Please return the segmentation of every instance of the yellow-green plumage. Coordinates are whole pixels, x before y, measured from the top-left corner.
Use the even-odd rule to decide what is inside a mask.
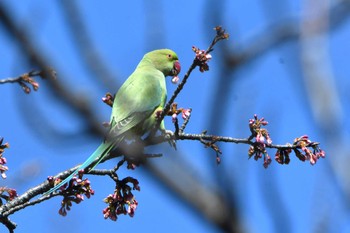
[[[47,195],[55,191],[70,180],[73,176],[77,174],[79,170],[84,169],[93,164],[93,168],[114,148],[126,137],[142,136],[153,128],[157,121],[155,112],[163,110],[167,95],[165,77],[177,75],[180,71],[180,65],[176,53],[168,49],[162,49],[160,50],[155,50],[146,54],[140,62],[133,73],[129,77],[120,88],[116,94],[114,100],[110,122],[110,129],[104,141],[86,161],[68,177],[59,184],[48,191],[43,195]],[[160,126],[160,130],[165,130],[163,121]]]

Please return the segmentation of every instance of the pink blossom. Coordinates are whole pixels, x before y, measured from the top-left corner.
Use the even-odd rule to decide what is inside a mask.
[[[264,143],[265,141],[265,137],[260,133],[258,133],[256,137],[256,141],[260,143]]]
[[[32,85],[34,90],[37,91],[39,88],[39,83],[35,82],[31,82]]]
[[[129,204],[127,212],[130,217],[133,217],[135,213],[136,208],[137,208],[138,203],[135,199]]]
[[[212,55],[210,54],[206,54],[205,56],[208,62],[212,57]]]
[[[173,84],[177,84],[179,82],[179,78],[176,74],[176,76],[173,76],[172,80],[171,78],[171,81]]]
[[[317,158],[313,157],[315,156],[310,156],[310,164],[312,165],[316,164]]]
[[[267,144],[270,145],[272,144],[272,140],[269,136],[267,139]]]
[[[191,110],[189,109],[183,109],[182,112],[182,118],[185,120],[187,120],[191,113]]]
[[[271,157],[267,154],[265,154],[264,159],[264,163],[263,164],[264,168],[268,168],[268,167],[271,162]]]
[[[320,150],[315,154],[319,157],[325,158],[325,152],[326,151]]]
[[[7,162],[6,158],[2,157],[0,157],[0,164],[2,165],[7,163]]]
[[[177,120],[177,115],[175,112],[172,116],[172,121],[174,124]]]

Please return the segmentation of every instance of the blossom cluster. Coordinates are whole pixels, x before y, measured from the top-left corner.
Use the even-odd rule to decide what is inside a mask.
[[[21,85],[21,86],[23,90],[26,94],[29,94],[31,91],[30,87],[25,83],[27,83],[31,85],[34,91],[37,91],[39,88],[39,83],[32,78],[27,74],[23,74],[25,75],[22,75],[22,80],[24,80],[18,83]]]
[[[128,214],[131,218],[134,216],[138,203],[133,194],[131,190],[136,190],[140,191],[139,183],[138,180],[131,177],[127,177],[123,179],[116,181],[116,188],[113,194],[108,195],[103,201],[109,205],[103,210],[103,214],[105,219],[110,219],[116,222],[117,218],[117,215],[124,214],[124,215]],[[132,187],[128,184],[128,183],[132,183]]]
[[[56,77],[56,73],[53,69],[49,68],[46,69],[41,71],[31,71],[20,76],[17,82],[18,82],[26,94],[28,94],[31,92],[31,88],[27,84],[31,85],[33,90],[36,91],[39,89],[39,84],[34,78],[34,77],[39,76],[42,78],[46,78],[47,76],[51,77],[55,79]]]
[[[267,129],[261,127],[265,126],[269,123],[263,118],[258,119],[257,115],[255,113],[254,118],[255,119],[250,119],[249,122],[249,127],[253,137],[255,138],[255,142],[250,147],[248,151],[248,155],[250,159],[253,155],[255,160],[257,160],[263,157],[264,157],[264,161],[263,165],[266,169],[267,168],[271,162],[271,158],[268,154],[266,150],[266,145],[270,145],[272,144],[272,140],[267,130]]]
[[[293,144],[292,146],[296,147],[293,150],[296,156],[297,157],[302,161],[309,161],[311,165],[317,164],[316,163],[319,158],[325,158],[325,151],[320,148],[318,144],[319,143],[312,142],[307,135],[303,135],[303,136],[296,138],[295,139]],[[278,163],[283,164],[288,164],[290,161],[289,155],[292,151],[292,149],[279,149],[275,155],[275,159]],[[299,149],[300,147],[301,151]]]
[[[200,72],[204,72],[209,70],[209,67],[207,63],[212,57],[210,53],[213,49],[213,47],[218,41],[229,38],[229,34],[225,33],[225,30],[220,26],[218,26],[213,29],[216,31],[216,36],[213,41],[211,45],[208,49],[209,50],[202,50],[194,46],[192,46],[192,49],[195,53],[195,62],[196,64],[199,68]]]
[[[3,144],[3,138],[0,138],[0,173],[2,178],[5,179],[7,177],[5,173],[8,169],[8,167],[4,165],[8,162],[7,161],[5,157],[3,157],[3,153],[6,148],[9,148],[9,143],[7,143]]]
[[[177,108],[177,103],[172,103],[171,107],[167,115],[172,116],[172,121],[174,124],[177,120],[177,116],[181,113],[183,120],[187,120],[190,116],[191,112],[191,109]]]
[[[196,64],[198,65],[200,72],[204,72],[209,70],[209,67],[207,63],[212,57],[211,54],[208,53],[204,50],[202,50],[194,46],[192,46],[192,49],[195,53],[196,54],[195,57]]]
[[[304,135],[295,139],[293,144],[288,144],[284,147],[277,147],[272,145],[272,141],[268,132],[266,128],[262,128],[262,126],[265,126],[269,123],[263,119],[265,118],[258,119],[257,115],[254,115],[254,119],[249,119],[249,125],[252,135],[249,139],[255,138],[255,142],[252,143],[249,149],[248,154],[249,158],[254,157],[255,161],[263,157],[264,157],[264,161],[263,165],[266,169],[271,162],[271,157],[267,154],[266,147],[277,148],[277,151],[275,155],[275,160],[280,164],[290,164],[290,155],[293,151],[300,161],[310,161],[311,166],[315,164],[319,158],[325,158],[325,152],[320,148],[318,143],[310,141],[308,135]]]
[[[300,147],[303,152],[303,153],[300,151],[296,149],[294,150],[297,157],[302,161],[310,161],[311,166],[312,165],[316,164],[317,160],[320,158],[325,158],[325,151],[320,148],[317,143],[312,142],[307,135],[304,135],[300,137],[295,139],[293,145]],[[311,147],[313,149],[308,149]]]
[[[73,202],[77,204],[78,204],[84,200],[84,196],[90,199],[91,195],[94,195],[94,190],[90,187],[90,182],[87,178],[83,179],[82,180],[83,172],[79,172],[79,173],[78,177],[73,177],[68,183],[64,185],[59,189],[64,198],[63,199],[61,203],[61,207],[59,210],[59,214],[63,216],[66,216],[68,211],[70,210],[73,203]],[[57,179],[53,181],[53,177],[49,177],[48,179],[51,184],[52,181],[54,185],[58,185],[57,184],[62,181],[59,179]]]

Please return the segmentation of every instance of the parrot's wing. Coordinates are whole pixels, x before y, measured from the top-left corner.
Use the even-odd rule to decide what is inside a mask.
[[[139,124],[144,121],[151,116],[154,111],[155,107],[153,110],[144,112],[139,112],[133,113],[128,117],[118,122],[112,119],[111,126],[107,136],[107,139],[114,139],[131,129],[135,127]]]
[[[141,123],[151,117],[155,110],[164,104],[166,97],[165,79],[163,74],[156,69],[144,68],[135,70],[135,71],[122,86],[116,95],[114,102],[111,119],[110,137],[114,138],[137,126],[138,127],[142,127]],[[143,129],[138,129],[135,130],[144,134]]]

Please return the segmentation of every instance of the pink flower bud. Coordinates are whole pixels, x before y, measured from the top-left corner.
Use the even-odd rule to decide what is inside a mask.
[[[171,81],[173,84],[177,84],[179,81],[179,77],[176,75],[175,77],[174,75]]]
[[[185,120],[189,118],[187,117],[189,117],[191,113],[190,109],[184,109],[182,112],[182,118]]]
[[[37,91],[39,88],[39,83],[35,82],[30,83],[32,84],[34,90]]]
[[[265,142],[265,138],[262,134],[258,133],[256,137],[256,141],[260,143],[264,143]]]
[[[267,139],[267,144],[270,145],[272,144],[272,140],[269,136]]]
[[[175,112],[172,116],[172,121],[174,124],[177,120],[177,115]]]
[[[310,164],[312,165],[316,164],[316,161],[313,156],[310,156]]]

